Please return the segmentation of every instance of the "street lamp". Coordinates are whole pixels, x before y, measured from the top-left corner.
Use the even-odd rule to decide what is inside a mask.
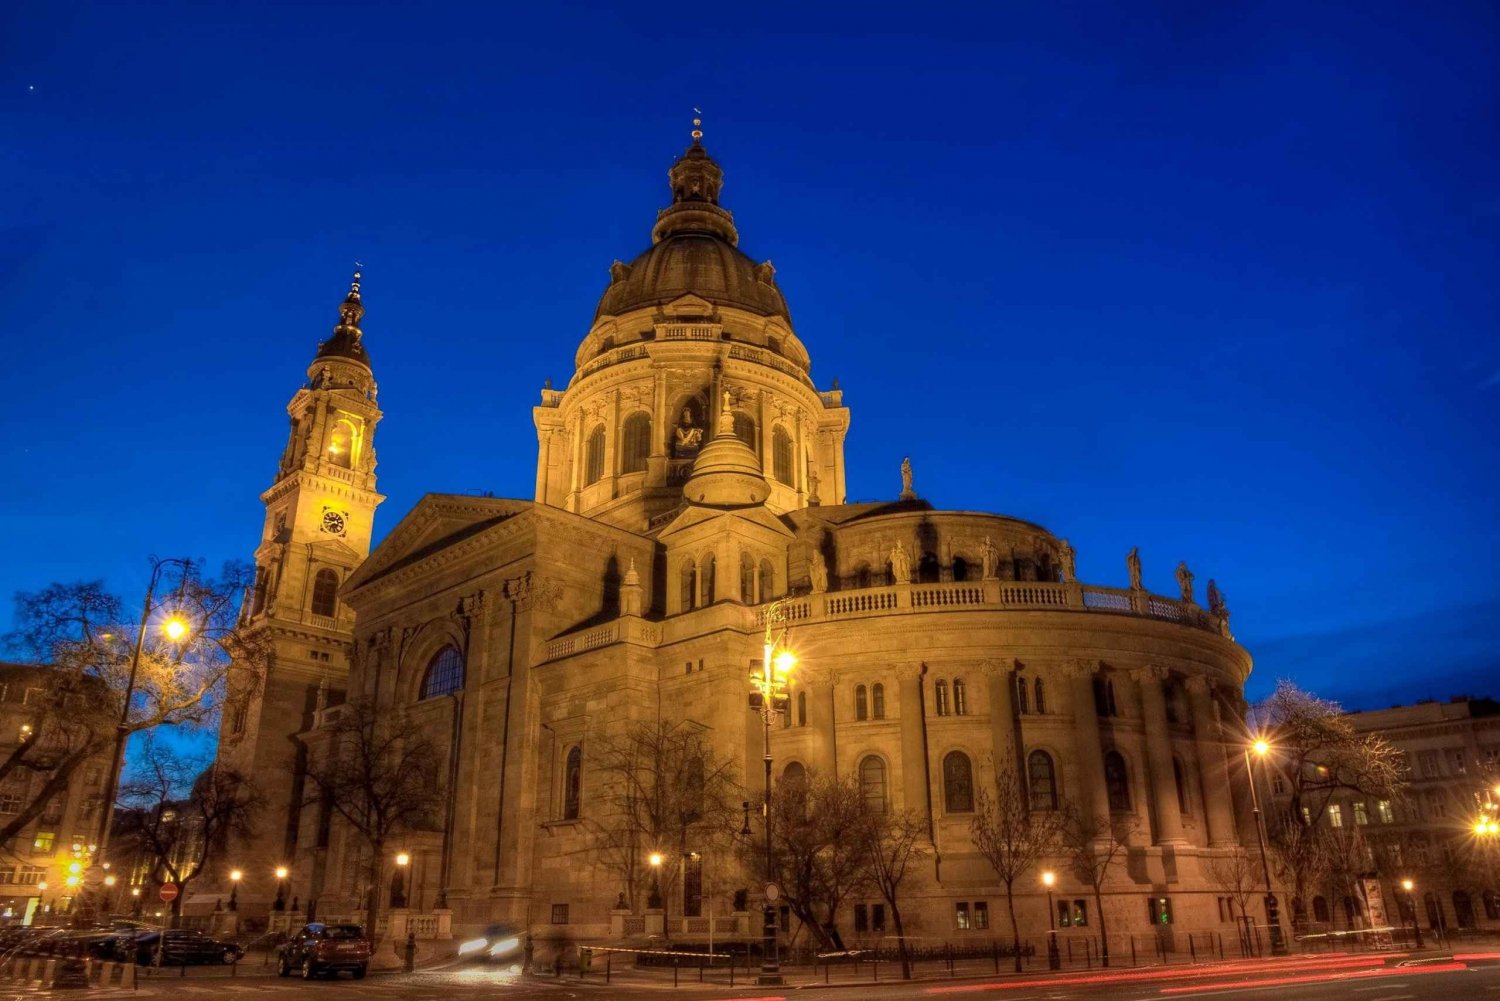
[[[1251,750],[1263,761],[1270,751],[1270,744],[1263,738],[1258,738],[1244,751],[1248,783],[1251,791],[1253,812],[1266,889],[1265,904],[1272,955],[1286,955],[1288,951],[1279,921],[1279,909],[1277,899],[1272,885],[1265,845],[1265,836],[1254,772],[1252,767]]]
[[[647,860],[652,870],[653,878],[652,887],[647,907],[662,909],[663,932],[669,940],[670,936],[666,931],[667,911],[664,898],[661,891],[660,876],[665,859],[663,854],[659,852],[651,852]]]
[[[1414,894],[1414,880],[1407,878],[1401,881],[1401,886],[1407,897],[1407,905],[1412,917],[1415,944],[1416,948],[1422,948],[1423,944]]]
[[[1052,892],[1057,878],[1052,871],[1044,871],[1041,875],[1041,880],[1046,888],[1047,896],[1047,907],[1049,919],[1048,954],[1049,970],[1056,970],[1060,968],[1060,952],[1058,947],[1056,934],[1055,915]]]
[[[273,904],[273,910],[280,912],[286,909],[286,894],[289,871],[285,865],[276,867],[274,874],[278,881],[276,897]]]
[[[101,815],[96,842],[98,849],[95,857],[102,860],[106,854],[125,745],[129,736],[129,719],[135,684],[147,629],[154,604],[154,592],[163,569],[171,564],[181,567],[185,576],[193,567],[192,560],[178,558],[152,559],[152,568],[130,664],[127,685],[123,696],[120,719],[117,728],[110,767],[107,773],[105,793],[101,803]],[[163,634],[172,642],[181,642],[190,632],[188,623],[179,614],[173,614],[162,625]]]
[[[765,986],[782,984],[777,947],[776,900],[780,893],[773,880],[772,821],[771,805],[772,789],[772,756],[770,742],[773,718],[788,710],[786,690],[787,680],[798,662],[795,654],[787,647],[788,619],[785,599],[778,599],[767,606],[764,615],[765,625],[761,673],[752,675],[753,691],[750,696],[750,709],[760,712],[764,727],[764,789],[765,865],[766,883],[763,896],[763,957],[758,983]]]
[[[410,856],[407,852],[403,851],[394,856],[397,867],[397,883],[392,896],[391,907],[396,908],[405,908],[407,903],[407,868],[411,861]]]
[[[229,878],[232,886],[228,904],[228,910],[232,912],[237,911],[237,891],[239,883],[243,875],[242,871],[238,869],[234,869],[229,874]]]

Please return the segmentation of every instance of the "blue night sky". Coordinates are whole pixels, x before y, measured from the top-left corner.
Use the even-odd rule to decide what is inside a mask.
[[[1125,585],[1124,553],[1139,544],[1149,587],[1170,594],[1179,558],[1226,591],[1237,636],[1257,658],[1252,698],[1284,676],[1354,707],[1499,689],[1491,635],[1500,618],[1499,427],[1500,13],[1492,4],[757,4],[78,4],[33,0],[0,9],[0,469],[0,593],[102,575],[136,605],[150,554],[248,558],[287,427],[283,409],[333,322],[355,257],[365,262],[366,337],[381,389],[379,536],[429,490],[531,497],[536,447],[530,412],[545,377],[564,385],[613,261],[642,251],[697,104],[748,254],[773,260],[821,388],[839,378],[855,419],[848,445],[850,499],[894,498],[901,456],[912,455],[918,491],[940,507],[994,510],[1036,520],[1073,541],[1085,581]]]

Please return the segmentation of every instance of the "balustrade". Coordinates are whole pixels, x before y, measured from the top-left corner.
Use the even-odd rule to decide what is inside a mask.
[[[1003,583],[1001,587],[1001,603],[1008,607],[1067,607],[1067,596],[1065,585],[1050,583]]]

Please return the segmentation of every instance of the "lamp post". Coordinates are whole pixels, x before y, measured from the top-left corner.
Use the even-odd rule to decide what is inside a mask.
[[[1415,883],[1411,878],[1401,880],[1401,886],[1407,897],[1407,906],[1411,913],[1414,932],[1414,939],[1416,948],[1423,948],[1423,943],[1414,894]]]
[[[665,899],[661,891],[660,877],[663,864],[665,860],[662,853],[653,851],[649,855],[647,861],[651,868],[653,877],[651,893],[648,902],[648,907],[662,909],[662,921],[663,935],[670,941],[670,936],[667,930],[667,910],[665,904]]]
[[[1251,791],[1254,820],[1266,888],[1265,905],[1272,955],[1286,955],[1288,951],[1279,921],[1279,909],[1277,899],[1272,885],[1265,843],[1265,836],[1254,772],[1252,767],[1251,750],[1263,760],[1270,750],[1270,745],[1266,740],[1258,738],[1244,751],[1248,782]]]
[[[276,896],[272,906],[273,911],[281,912],[286,910],[286,896],[289,868],[283,865],[274,869],[274,874],[278,882]]]
[[[101,817],[95,841],[98,847],[96,858],[103,861],[107,850],[115,801],[125,746],[129,736],[129,719],[133,694],[145,637],[154,604],[154,592],[163,569],[170,565],[180,566],[185,574],[191,570],[192,560],[178,558],[152,559],[152,570],[144,601],[140,623],[136,636],[113,749],[111,764],[107,773],[105,793],[101,805]],[[172,615],[162,625],[163,634],[172,642],[179,642],[187,636],[189,629],[187,622],[177,615]]]
[[[787,709],[786,680],[796,664],[796,657],[785,645],[788,630],[785,599],[778,599],[767,606],[764,615],[765,625],[761,673],[752,675],[753,691],[750,696],[750,708],[761,713],[764,729],[764,773],[765,885],[763,899],[763,957],[758,983],[764,986],[783,984],[777,953],[776,900],[780,893],[772,878],[774,862],[772,847],[772,757],[770,744],[772,720]]]
[[[231,891],[228,903],[228,909],[231,913],[237,911],[238,906],[237,897],[237,892],[239,883],[243,876],[242,870],[234,869],[229,874],[229,879],[231,882]]]
[[[407,894],[408,890],[407,877],[408,867],[411,861],[410,856],[407,852],[403,851],[396,854],[395,861],[397,868],[397,880],[395,888],[392,894],[391,904],[392,908],[403,908],[407,906]]]
[[[1056,933],[1055,914],[1052,891],[1056,880],[1055,874],[1050,871],[1044,871],[1041,875],[1041,879],[1046,889],[1049,920],[1048,951],[1048,963],[1050,971],[1060,969],[1060,953],[1057,942]]]

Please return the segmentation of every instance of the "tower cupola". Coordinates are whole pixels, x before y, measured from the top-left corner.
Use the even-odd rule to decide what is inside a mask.
[[[362,331],[359,325],[365,311],[362,304],[360,290],[361,272],[355,270],[349,291],[339,308],[339,319],[329,338],[320,344],[316,359],[338,358],[354,361],[368,368],[370,363],[368,354],[362,343]]]
[[[693,463],[690,477],[684,485],[683,496],[691,503],[712,507],[736,507],[763,503],[770,494],[770,486],[763,475],[760,462],[753,449],[735,434],[730,392],[722,393],[722,403],[715,436],[699,453]]]

